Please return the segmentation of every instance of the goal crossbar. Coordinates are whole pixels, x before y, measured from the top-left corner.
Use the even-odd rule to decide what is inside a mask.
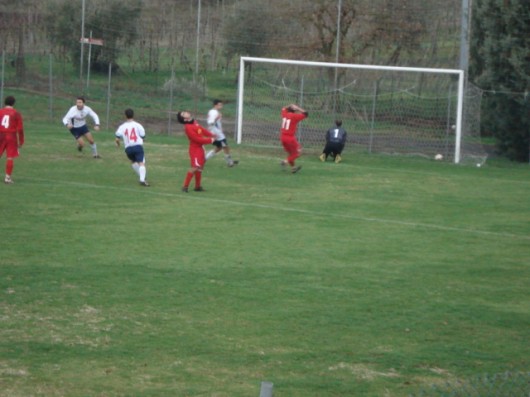
[[[454,75],[458,77],[458,87],[456,113],[455,130],[454,163],[458,164],[460,162],[463,113],[464,91],[464,71],[459,69],[424,68],[414,67],[385,66],[356,64],[350,64],[326,62],[308,61],[268,58],[250,57],[241,57],[238,84],[238,102],[236,127],[237,131],[237,142],[239,145],[242,141],[243,109],[244,88],[245,82],[245,64],[249,62],[258,63],[280,64],[318,67],[371,70],[402,72],[419,72],[424,73]]]

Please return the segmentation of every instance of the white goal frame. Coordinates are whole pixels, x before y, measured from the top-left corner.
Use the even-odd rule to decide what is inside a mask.
[[[240,57],[240,64],[238,86],[238,98],[236,128],[236,139],[238,144],[242,144],[242,130],[244,110],[245,70],[245,64],[249,62],[258,63],[283,64],[305,66],[371,70],[402,72],[416,72],[436,74],[454,75],[458,77],[458,87],[455,126],[454,159],[455,164],[460,163],[461,157],[461,148],[464,100],[464,71],[459,69],[448,69],[426,68],[370,65],[320,62],[280,59],[251,57]]]

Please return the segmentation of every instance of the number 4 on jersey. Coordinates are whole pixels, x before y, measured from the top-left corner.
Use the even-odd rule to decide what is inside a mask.
[[[124,134],[126,138],[130,141],[136,142],[137,140],[137,135],[134,128],[129,132],[129,130],[126,130]]]
[[[0,124],[6,129],[8,129],[10,124],[10,116],[8,115],[4,115],[4,117],[2,119]]]

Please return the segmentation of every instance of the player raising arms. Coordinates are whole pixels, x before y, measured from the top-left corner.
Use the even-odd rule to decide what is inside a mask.
[[[205,153],[203,145],[213,143],[216,139],[215,134],[200,126],[198,122],[194,119],[189,111],[182,111],[177,114],[177,119],[179,123],[184,124],[186,136],[188,137],[189,143],[189,152],[191,168],[187,172],[182,189],[183,192],[188,192],[191,180],[195,177],[195,186],[194,191],[201,192],[205,190],[201,187],[202,172],[205,162]]]
[[[282,120],[281,129],[281,134],[280,139],[285,151],[288,153],[287,159],[281,162],[282,167],[286,167],[288,163],[291,167],[291,172],[294,173],[298,172],[301,168],[301,166],[295,166],[295,161],[301,154],[301,146],[297,140],[296,136],[297,124],[304,119],[308,117],[308,112],[295,104],[290,105],[282,108],[281,113]]]
[[[15,99],[12,95],[5,98],[5,107],[0,110],[0,157],[2,156],[5,150],[7,158],[5,169],[5,177],[4,181],[7,185],[14,183],[11,177],[14,166],[14,159],[20,155],[18,149],[24,145],[24,139],[23,122],[22,117],[18,111],[14,109]]]
[[[76,105],[71,107],[63,119],[63,124],[69,129],[71,133],[77,141],[77,148],[80,153],[83,149],[84,145],[83,137],[85,137],[91,146],[92,154],[95,159],[99,159],[100,157],[97,151],[97,146],[92,135],[89,130],[86,124],[86,117],[89,116],[93,119],[95,125],[94,128],[98,132],[100,123],[98,115],[89,107],[85,105],[85,99],[79,96],[76,100]]]

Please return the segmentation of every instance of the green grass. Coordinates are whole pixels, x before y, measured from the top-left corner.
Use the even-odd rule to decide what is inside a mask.
[[[478,375],[529,370],[530,310],[528,291],[530,242],[529,167],[499,162],[478,169],[419,159],[345,152],[343,164],[321,163],[315,155],[302,157],[300,174],[283,173],[278,165],[282,150],[232,147],[241,164],[230,170],[219,156],[208,163],[203,178],[207,193],[179,192],[188,165],[187,146],[183,137],[152,136],[145,142],[150,189],[139,187],[122,149],[115,149],[111,131],[95,133],[102,161],[77,152],[70,134],[60,125],[27,122],[27,143],[16,162],[13,186],[0,185],[0,215],[2,220],[0,282],[0,396],[258,396],[261,380],[274,382],[274,397],[323,396],[405,396],[438,383],[464,381]]]

